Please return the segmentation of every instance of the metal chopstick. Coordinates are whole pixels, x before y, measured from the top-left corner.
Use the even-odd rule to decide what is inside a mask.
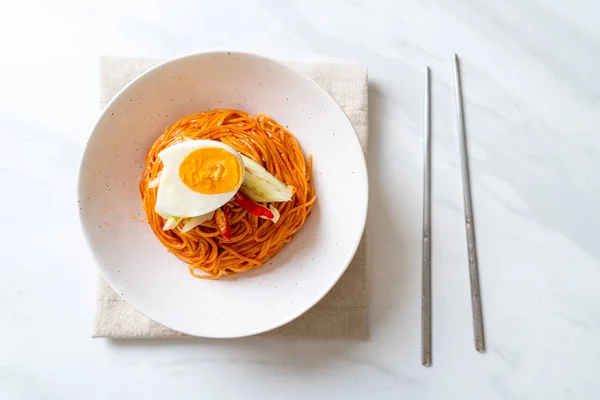
[[[454,68],[455,94],[457,117],[457,125],[459,134],[463,189],[464,204],[466,231],[468,250],[468,258],[470,278],[471,297],[473,320],[475,347],[478,352],[485,352],[485,347],[480,290],[478,269],[477,254],[475,240],[475,233],[473,217],[471,193],[468,161],[466,137],[460,73],[458,56],[454,53]]]
[[[427,66],[425,77],[424,100],[424,156],[423,209],[423,231],[422,254],[422,311],[421,315],[422,323],[422,364],[425,366],[431,366],[431,274],[431,220],[430,216],[431,208],[430,194],[431,184],[430,178],[431,170],[431,111],[430,68]]]

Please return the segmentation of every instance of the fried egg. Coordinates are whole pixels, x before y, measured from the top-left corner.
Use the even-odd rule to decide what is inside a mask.
[[[229,146],[221,142],[210,140],[190,140],[173,145],[160,152],[158,156],[163,164],[163,168],[159,183],[155,209],[160,216],[196,217],[213,211],[230,201],[242,184],[244,177],[244,165],[239,153]]]

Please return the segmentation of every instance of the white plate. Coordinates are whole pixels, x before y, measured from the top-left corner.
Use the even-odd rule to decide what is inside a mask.
[[[107,106],[95,127],[87,146],[80,169],[79,192],[82,225],[95,258],[107,281],[127,302],[151,319],[175,330],[197,336],[219,338],[247,336],[271,330],[296,318],[309,309],[329,291],[346,269],[358,246],[366,221],[368,194],[367,172],[362,150],[352,125],[337,103],[317,84],[303,75],[275,61],[249,54],[220,52],[193,55],[164,63],[148,71],[125,87]],[[265,112],[296,135],[305,153],[314,156],[314,178],[318,200],[305,224],[292,241],[260,269],[215,281],[195,279],[189,275],[186,265],[165,249],[145,222],[138,186],[147,149],[166,127],[183,116],[215,108],[235,108],[253,114]]]

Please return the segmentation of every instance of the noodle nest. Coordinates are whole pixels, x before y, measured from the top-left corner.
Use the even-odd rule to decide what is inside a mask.
[[[312,159],[306,159],[299,144],[294,136],[271,118],[263,114],[253,117],[242,111],[219,109],[199,113],[182,118],[169,128],[152,144],[146,156],[146,167],[140,182],[140,192],[147,219],[155,235],[167,249],[188,264],[189,272],[193,277],[215,279],[260,267],[286,244],[303,225],[316,199],[312,176]],[[270,203],[280,211],[280,220],[276,223],[253,215],[232,202],[227,203],[232,238],[230,242],[221,236],[212,219],[183,234],[178,228],[163,231],[164,220],[154,211],[158,188],[148,188],[148,183],[157,177],[163,166],[157,154],[171,145],[190,139],[207,139],[221,141],[260,164],[280,180],[294,188],[294,193],[290,202]]]

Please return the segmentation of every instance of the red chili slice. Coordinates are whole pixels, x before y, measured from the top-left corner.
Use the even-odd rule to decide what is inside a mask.
[[[257,204],[240,192],[237,192],[233,198],[234,202],[246,210],[253,215],[266,218],[270,220],[274,220],[274,215],[272,211],[267,208]]]

